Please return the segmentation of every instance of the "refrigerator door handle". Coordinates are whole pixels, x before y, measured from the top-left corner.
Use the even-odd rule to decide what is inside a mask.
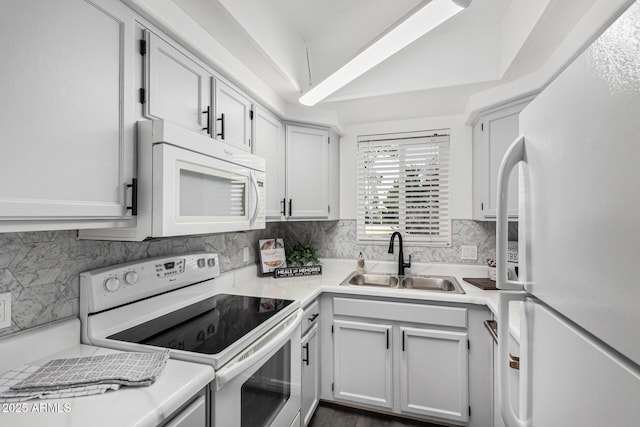
[[[519,136],[510,146],[505,154],[499,169],[497,180],[497,213],[496,254],[497,263],[496,280],[496,288],[506,290],[524,290],[524,282],[513,281],[507,279],[507,271],[508,225],[508,187],[510,175],[513,169],[517,166],[519,162],[524,161],[525,147],[525,140],[524,136]]]
[[[499,295],[498,315],[499,317],[497,336],[502,338],[498,342],[498,398],[502,417],[506,425],[512,427],[524,427],[527,423],[518,417],[513,408],[511,403],[510,394],[509,369],[511,369],[511,364],[509,348],[510,335],[509,328],[509,303],[512,301],[525,301],[526,292],[510,291],[502,291]]]

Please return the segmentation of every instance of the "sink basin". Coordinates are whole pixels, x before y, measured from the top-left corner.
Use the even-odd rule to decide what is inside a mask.
[[[402,281],[402,288],[413,289],[428,290],[444,292],[465,293],[457,282],[455,278],[451,277],[437,276],[405,276]]]
[[[348,279],[345,284],[363,286],[393,287],[397,287],[398,283],[398,277],[388,274],[372,274],[374,273],[360,274],[356,273],[351,275]]]
[[[368,286],[401,289],[423,290],[426,291],[464,294],[464,291],[455,278],[450,276],[405,275],[400,277],[392,274],[373,273],[359,274],[353,271],[340,285]]]

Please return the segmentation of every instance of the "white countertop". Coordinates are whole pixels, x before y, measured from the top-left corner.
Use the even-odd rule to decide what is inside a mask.
[[[53,404],[48,412],[36,412],[32,409],[26,413],[0,412],[0,425],[41,426],[78,426],[91,425],[96,427],[120,425],[135,426],[155,426],[192,397],[214,378],[214,370],[209,366],[170,359],[156,383],[148,387],[124,387],[117,391],[99,395],[68,399],[33,400],[27,403],[27,408],[34,409],[33,404]],[[341,282],[356,269],[356,260],[332,259],[322,259],[323,275],[288,278],[258,277],[257,266],[253,265],[225,273],[215,279],[216,292],[231,292],[240,294],[298,300],[303,308],[322,293],[347,294],[483,305],[498,317],[498,291],[485,291],[465,282],[462,277],[488,277],[487,267],[479,265],[451,264],[414,264],[408,273],[454,276],[466,293],[462,294],[441,293],[417,290],[380,288],[361,286],[340,286]],[[0,352],[3,356],[0,366],[0,372],[25,363],[41,365],[54,358],[87,356],[115,352],[104,348],[79,344],[79,319],[71,319],[0,340]],[[395,273],[397,266],[395,262],[366,262],[366,272]],[[39,345],[28,350],[27,357],[18,350],[26,346],[15,344],[31,334],[40,334]],[[510,332],[519,341],[519,305],[513,304],[510,313]],[[65,410],[64,402],[70,404],[69,411]],[[50,334],[59,328],[63,333]]]
[[[13,404],[0,404],[0,425],[7,426],[35,427],[40,426],[83,426],[102,427],[123,426],[140,427],[155,426],[179,408],[211,381],[214,377],[213,367],[170,359],[155,383],[147,387],[122,387],[116,391],[110,391],[103,394],[65,399],[39,399]],[[41,366],[50,360],[60,358],[93,356],[118,352],[114,350],[80,344],[79,319],[70,319],[45,328],[37,328],[27,333],[0,340],[0,354],[12,354],[12,360],[4,359],[0,367],[3,372],[19,365],[26,364]],[[25,356],[16,357],[16,353],[24,353],[29,346],[40,348],[29,353],[37,355],[35,360]],[[41,357],[47,352],[41,348],[48,347],[53,352]],[[67,341],[75,334],[75,343]]]
[[[356,260],[334,259],[322,259],[323,275],[286,278],[258,277],[256,266],[248,266],[222,274],[217,280],[216,288],[221,291],[268,297],[274,297],[299,300],[303,308],[323,292],[411,299],[426,301],[434,301],[484,305],[488,307],[497,319],[498,315],[498,291],[494,290],[485,291],[464,281],[462,277],[488,277],[488,267],[481,265],[459,264],[429,264],[413,263],[412,268],[407,270],[409,274],[454,276],[462,287],[465,293],[461,294],[404,289],[395,289],[360,286],[343,286],[339,284],[356,269]],[[386,261],[380,262],[366,261],[366,272],[396,273],[398,263]],[[520,330],[520,304],[511,304],[510,317],[510,333],[519,342]]]

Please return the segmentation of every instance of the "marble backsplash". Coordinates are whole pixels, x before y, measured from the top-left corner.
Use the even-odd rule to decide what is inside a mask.
[[[392,260],[397,259],[397,249],[395,254],[388,254],[388,244],[375,245],[358,243],[356,235],[356,220],[341,220],[326,222],[311,222],[277,223],[271,230],[276,233],[273,237],[282,237],[286,242],[299,242],[312,245],[317,248],[320,257],[329,258],[340,258],[355,259],[361,251],[365,259],[386,260]],[[404,245],[405,258],[412,254],[412,262],[431,263],[469,263],[484,264],[486,258],[495,258],[495,237],[496,229],[495,222],[483,222],[467,220],[452,220],[452,245],[447,247],[432,247]],[[462,261],[461,256],[461,245],[476,245],[478,257],[476,261]],[[517,240],[517,223],[510,223],[509,230],[509,240]]]
[[[361,250],[367,259],[394,260],[394,255],[387,253],[387,245],[362,245],[357,243],[355,220],[323,222],[268,223],[266,230],[159,239],[142,242],[118,242],[78,240],[76,231],[55,231],[0,234],[0,293],[11,292],[12,300],[12,327],[0,330],[0,336],[23,330],[78,314],[79,300],[79,273],[96,268],[150,257],[179,254],[198,251],[214,251],[219,254],[222,272],[256,263],[257,240],[269,237],[283,237],[286,243],[300,242],[316,246],[321,257],[355,259]],[[460,244],[478,245],[478,263],[483,263],[485,258],[495,257],[495,223],[455,220],[453,224],[453,246],[442,248],[405,246],[405,254],[411,254],[413,262],[461,263]],[[242,262],[242,247],[248,247],[250,251],[250,262]],[[517,231],[510,230],[510,234],[514,232],[517,240]]]

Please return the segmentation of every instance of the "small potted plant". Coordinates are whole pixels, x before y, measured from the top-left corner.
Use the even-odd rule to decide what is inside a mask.
[[[316,248],[310,245],[305,245],[298,242],[296,244],[288,246],[285,245],[285,251],[287,263],[288,266],[302,266],[319,265],[321,263],[318,257]]]

